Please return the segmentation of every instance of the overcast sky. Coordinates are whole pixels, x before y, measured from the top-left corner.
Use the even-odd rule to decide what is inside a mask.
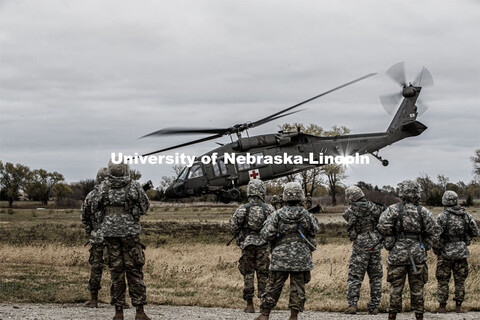
[[[354,134],[385,131],[392,117],[384,111],[378,99],[379,95],[399,91],[400,87],[383,74],[390,66],[405,60],[408,78],[411,82],[424,64],[436,80],[434,88],[424,88],[421,98],[430,108],[417,119],[429,127],[422,135],[403,140],[379,152],[391,165],[384,167],[372,157],[370,165],[349,168],[346,184],[352,184],[360,180],[379,185],[395,185],[402,180],[424,174],[434,177],[442,173],[454,181],[469,181],[473,178],[471,157],[480,145],[480,4],[476,1],[261,1],[199,1],[29,1],[0,1],[0,160],[63,173],[68,182],[94,177],[98,168],[107,164],[110,152],[145,153],[203,136],[184,136],[136,140],[140,136],[169,126],[221,127],[256,120],[370,72],[379,72],[376,76],[305,105],[307,110],[254,129],[250,135],[275,132],[283,122],[315,123],[327,130],[336,124],[347,126]],[[144,181],[150,179],[157,185],[163,175],[172,175],[170,165],[138,165]],[[214,141],[171,151],[198,155],[217,147]],[[226,137],[217,142],[229,142]]]

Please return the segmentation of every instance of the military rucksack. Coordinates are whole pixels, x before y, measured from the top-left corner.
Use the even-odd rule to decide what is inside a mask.
[[[264,222],[268,216],[267,211],[268,205],[264,203],[256,204],[250,203],[245,204],[246,213],[244,227],[246,229],[256,232],[260,231],[263,227]]]

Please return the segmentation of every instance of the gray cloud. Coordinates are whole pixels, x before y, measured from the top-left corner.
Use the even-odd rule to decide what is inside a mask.
[[[0,141],[1,159],[62,172],[70,182],[94,176],[97,168],[105,163],[110,151],[145,152],[189,140],[189,136],[160,139],[135,139],[149,132],[170,126],[224,126],[260,118],[369,72],[383,72],[398,61],[407,61],[407,77],[412,80],[425,64],[435,77],[435,88],[425,88],[422,98],[431,108],[419,119],[430,128],[419,137],[408,139],[381,151],[391,164],[385,169],[372,158],[372,166],[350,168],[348,183],[364,180],[377,184],[394,185],[405,177],[415,177],[421,172],[434,176],[444,173],[454,181],[471,179],[471,156],[480,143],[480,85],[479,4],[468,1],[446,2],[424,1],[382,2],[360,1],[325,2],[267,1],[101,1],[2,2],[0,9]],[[400,89],[384,75],[379,75],[308,104],[307,110],[287,118],[288,122],[312,122],[328,129],[334,124],[347,126],[355,133],[384,131],[392,119],[381,107],[377,96]],[[162,175],[170,174],[170,166],[139,166],[145,177],[157,182]],[[178,150],[191,154],[200,154],[216,146],[212,141]],[[252,130],[251,135],[275,131],[281,121]]]

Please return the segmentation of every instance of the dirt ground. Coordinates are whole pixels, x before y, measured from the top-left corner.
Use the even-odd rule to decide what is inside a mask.
[[[21,320],[99,320],[111,319],[114,313],[112,305],[103,304],[97,309],[84,308],[81,304],[6,304],[2,303],[0,306],[0,320],[11,320],[9,319]],[[146,308],[147,313],[153,320],[176,319],[188,320],[195,319],[214,320],[212,319],[227,320],[253,320],[258,314],[246,314],[240,309],[215,308],[193,307],[180,307],[157,305],[148,305]],[[341,313],[331,313],[307,311],[300,316],[300,320],[352,320],[357,319],[362,320],[387,319],[387,314],[381,314],[374,316],[370,316],[365,313],[360,313],[356,315],[345,315]],[[472,312],[461,314],[452,313],[444,314],[439,314],[425,313],[425,320],[469,320],[480,319],[480,312]],[[286,311],[274,311],[269,319],[274,320],[288,319],[290,313]],[[135,310],[132,308],[125,311],[125,320],[135,319]],[[412,319],[416,318],[412,313],[399,314],[397,319],[401,320]]]

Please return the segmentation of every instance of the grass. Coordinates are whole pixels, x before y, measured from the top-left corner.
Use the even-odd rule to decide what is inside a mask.
[[[227,222],[235,207],[229,206],[207,207],[198,205],[186,206],[170,206],[154,205],[147,216],[141,218],[144,229],[141,240],[147,245],[146,254],[147,260],[144,269],[149,303],[161,304],[243,308],[242,291],[243,281],[237,267],[241,249],[233,245],[226,247],[225,243],[231,238]],[[88,249],[82,245],[86,240],[79,218],[79,209],[55,209],[37,210],[33,207],[16,209],[9,215],[6,210],[0,213],[0,302],[41,302],[70,303],[85,301],[88,297],[87,282],[89,274]],[[340,210],[336,208],[332,211],[317,216],[322,224],[322,233],[317,236],[320,251],[313,252],[315,268],[312,272],[312,281],[307,286],[307,310],[340,311],[346,308],[346,284],[348,263],[351,247],[345,232],[345,225],[341,220]],[[466,286],[467,293],[465,307],[480,311],[480,244],[476,240],[471,246],[470,273]],[[426,286],[426,308],[432,311],[436,306],[435,256],[430,252],[428,265],[430,279]],[[109,303],[109,275],[106,267],[99,299]],[[368,278],[362,287],[359,307],[365,310],[369,295]],[[385,310],[388,305],[388,285],[384,280],[381,309]],[[284,309],[288,306],[288,284],[281,297],[278,307]],[[331,276],[329,263],[322,253],[330,257],[333,264],[333,272]],[[438,214],[442,208],[433,208],[433,213]],[[409,299],[405,290],[405,302],[408,306]],[[385,269],[387,252],[383,251]]]

